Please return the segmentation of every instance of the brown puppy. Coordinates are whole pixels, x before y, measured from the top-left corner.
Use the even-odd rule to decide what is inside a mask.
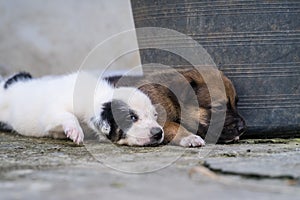
[[[211,97],[207,86],[201,74],[195,69],[188,69],[176,68],[176,70],[168,70],[160,68],[152,68],[144,68],[144,77],[124,76],[125,77],[118,76],[108,77],[107,80],[116,86],[134,86],[138,88],[149,96],[153,104],[161,105],[157,108],[159,124],[163,125],[165,134],[164,143],[169,143],[182,146],[202,146],[204,143],[199,136],[205,137],[209,126],[212,112],[220,112],[211,105]],[[244,132],[246,127],[244,119],[239,115],[236,107],[237,101],[237,95],[234,87],[231,81],[221,73],[221,77],[223,81],[226,93],[217,100],[226,106],[226,116],[223,129],[221,135],[215,140],[219,143],[227,143],[238,140],[240,135]],[[213,89],[217,94],[221,94],[222,90],[216,85]]]

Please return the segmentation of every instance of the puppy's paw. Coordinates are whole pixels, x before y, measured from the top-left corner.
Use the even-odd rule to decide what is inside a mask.
[[[196,135],[192,134],[194,135],[190,135],[182,138],[179,144],[181,145],[179,146],[188,147],[200,147],[205,145],[205,142],[200,136]]]
[[[83,143],[84,135],[82,130],[76,128],[70,127],[68,128],[66,128],[65,131],[66,136],[71,139],[74,143],[78,144]]]

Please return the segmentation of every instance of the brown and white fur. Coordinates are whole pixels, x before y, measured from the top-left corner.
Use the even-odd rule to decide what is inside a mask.
[[[163,127],[165,134],[164,142],[187,147],[203,146],[205,141],[201,141],[206,135],[210,122],[212,112],[218,113],[218,109],[215,109],[211,102],[211,97],[207,86],[201,74],[195,69],[187,69],[177,68],[175,72],[159,67],[155,68],[152,67],[148,68],[144,68],[144,77],[130,76],[116,76],[108,77],[109,82],[113,83],[117,86],[133,86],[137,87],[142,91],[149,96],[153,104],[159,104],[163,109],[157,109],[159,118],[158,121]],[[224,74],[217,70],[220,75],[225,87],[225,93],[224,97],[217,100],[225,105],[226,113],[225,122],[220,136],[214,140],[220,143],[227,143],[237,141],[240,135],[244,133],[246,127],[244,119],[238,114],[237,104],[238,98],[234,87],[232,83]],[[223,92],[219,87],[213,87],[215,92],[220,94]],[[177,73],[181,74],[182,78],[174,75]],[[179,94],[174,94],[173,90],[177,90]],[[195,101],[191,102],[194,96]],[[187,87],[191,88],[189,91]]]

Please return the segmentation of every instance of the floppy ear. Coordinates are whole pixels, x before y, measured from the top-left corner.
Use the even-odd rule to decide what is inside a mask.
[[[188,81],[183,77],[177,77],[173,79],[175,80],[171,82],[169,88],[172,93],[176,96],[177,100],[181,101],[179,102],[184,102],[187,96],[191,95],[193,90],[189,87],[191,87]]]
[[[201,87],[206,86],[206,85],[200,73],[196,70],[192,69],[193,70],[189,70],[181,72],[179,73],[183,76],[179,77],[178,77],[171,83],[171,87],[174,87],[180,95],[179,94],[179,99],[182,101],[184,101],[190,98],[191,97],[196,96],[196,92],[199,87]]]
[[[202,76],[196,69],[191,69],[193,70],[189,70],[182,72],[182,75],[188,80],[191,85],[196,84],[201,86],[206,84]]]

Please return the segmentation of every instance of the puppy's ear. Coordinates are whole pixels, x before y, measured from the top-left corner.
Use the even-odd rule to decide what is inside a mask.
[[[192,97],[197,95],[197,90],[201,87],[206,86],[206,85],[201,75],[198,71],[193,69],[194,70],[189,70],[180,72],[180,74],[183,76],[178,77],[171,83],[171,87],[174,87],[176,90],[180,95],[178,96],[181,101],[185,101],[191,98]]]
[[[201,86],[206,85],[206,84],[202,76],[196,69],[191,69],[193,70],[189,70],[182,72],[182,74],[185,78],[190,84],[193,87],[197,86]]]

